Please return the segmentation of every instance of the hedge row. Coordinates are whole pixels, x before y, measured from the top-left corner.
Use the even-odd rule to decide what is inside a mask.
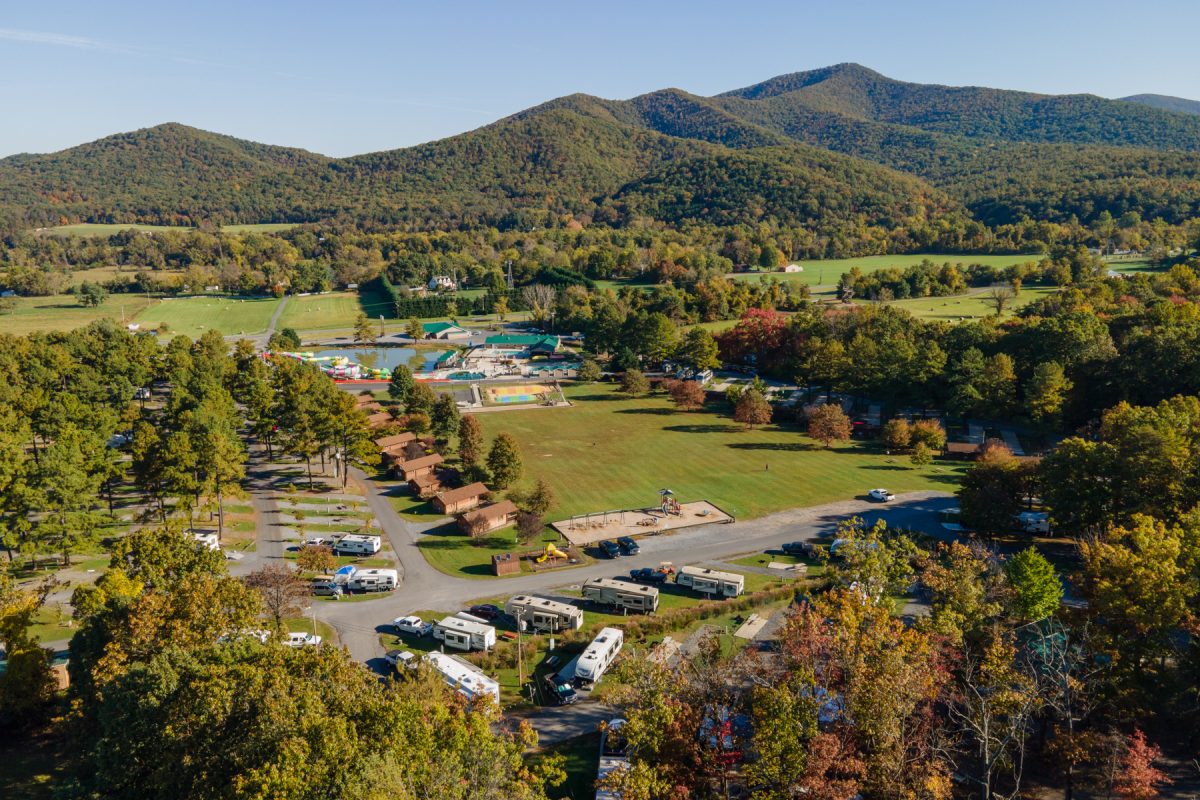
[[[377,279],[377,286],[393,307],[395,317],[400,319],[419,318],[424,319],[450,316],[450,303],[454,304],[456,315],[464,316],[488,314],[493,313],[498,296],[492,292],[472,298],[465,298],[453,295],[404,296],[400,288],[393,285],[388,279],[385,273]],[[524,311],[524,303],[519,290],[507,290],[509,311]]]

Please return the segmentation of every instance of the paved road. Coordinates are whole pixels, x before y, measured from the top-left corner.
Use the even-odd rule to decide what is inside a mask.
[[[633,568],[658,565],[662,561],[684,564],[722,560],[739,554],[765,550],[793,540],[819,540],[830,536],[840,521],[857,514],[871,524],[882,517],[891,526],[911,528],[945,539],[951,536],[938,525],[937,513],[957,503],[953,496],[940,492],[914,492],[900,495],[886,506],[861,500],[849,500],[811,508],[786,511],[749,521],[699,526],[668,535],[651,536],[640,539],[641,554],[612,562],[602,561],[584,567],[494,580],[474,580],[444,575],[430,566],[417,548],[421,528],[400,518],[383,492],[361,473],[351,472],[355,481],[363,486],[369,504],[403,567],[403,586],[385,598],[359,603],[322,603],[317,606],[317,617],[332,625],[355,659],[377,665],[383,651],[377,639],[393,618],[422,609],[455,609],[476,598],[577,586],[586,579],[624,573]]]

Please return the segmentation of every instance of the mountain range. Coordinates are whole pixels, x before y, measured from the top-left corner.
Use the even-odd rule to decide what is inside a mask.
[[[301,150],[253,143],[172,123],[109,137],[56,153],[0,158],[0,224],[9,229],[84,221],[182,224],[352,219],[359,224],[423,226],[552,224],[572,216],[619,224],[646,218],[671,223],[798,225],[828,232],[852,225],[894,226],[947,217],[998,225],[1024,219],[1089,221],[1102,211],[1177,221],[1200,215],[1200,116],[1196,102],[1147,94],[1113,101],[1090,95],[1045,95],[997,89],[904,83],[851,63],[781,76],[709,98],[670,88],[620,101],[579,94],[562,97],[463,134],[418,146],[336,159]]]

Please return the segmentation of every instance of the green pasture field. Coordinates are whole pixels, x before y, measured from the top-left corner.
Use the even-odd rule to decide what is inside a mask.
[[[47,331],[65,331],[85,326],[98,319],[110,318],[119,322],[132,320],[149,305],[149,301],[143,295],[121,294],[110,296],[97,308],[87,308],[80,305],[74,296],[64,295],[13,298],[16,307],[10,312],[0,315],[0,330],[16,335]]]
[[[297,227],[300,223],[252,223],[248,224],[239,224],[225,225],[221,227],[222,232],[237,233],[253,232],[264,233],[270,233],[286,231]]]
[[[195,338],[212,328],[225,335],[253,334],[265,331],[276,308],[281,301],[275,298],[245,299],[215,296],[197,296],[162,300],[154,302],[143,310],[135,319],[144,328],[154,328],[163,323],[167,324],[169,334],[183,334]]]
[[[733,420],[722,403],[698,412],[679,412],[663,397],[628,399],[607,385],[584,385],[565,390],[572,407],[522,410],[477,415],[488,439],[505,430],[519,441],[524,467],[524,484],[544,478],[554,491],[558,502],[548,515],[552,519],[605,510],[643,508],[657,504],[661,488],[671,488],[680,501],[708,500],[738,518],[752,518],[778,511],[862,496],[877,485],[897,492],[927,489],[954,491],[962,466],[940,461],[923,468],[914,468],[907,458],[886,455],[871,443],[852,442],[826,449],[792,427],[772,425],[748,431]]]
[[[905,254],[874,256],[855,258],[803,261],[793,262],[803,267],[803,271],[794,273],[774,272],[755,272],[730,274],[729,279],[756,281],[763,277],[772,277],[783,281],[803,283],[812,286],[835,286],[842,274],[857,266],[864,274],[893,267],[902,269],[927,260],[939,265],[949,262],[965,265],[974,263],[1002,267],[1045,259],[1044,255],[1037,254],[1017,255],[929,254]]]
[[[934,320],[957,321],[961,318],[967,319],[988,317],[993,314],[994,309],[985,300],[990,289],[972,289],[966,294],[953,296],[913,298],[892,301],[887,304],[902,309],[921,319]],[[1037,299],[1059,291],[1058,287],[1039,287],[1023,287],[1020,293],[1005,311],[1003,317],[1011,316],[1022,307]]]

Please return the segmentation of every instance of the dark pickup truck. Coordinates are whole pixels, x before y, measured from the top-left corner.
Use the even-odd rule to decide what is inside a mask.
[[[644,583],[655,584],[661,584],[666,582],[668,575],[661,571],[650,568],[632,569],[629,574],[631,580]]]

